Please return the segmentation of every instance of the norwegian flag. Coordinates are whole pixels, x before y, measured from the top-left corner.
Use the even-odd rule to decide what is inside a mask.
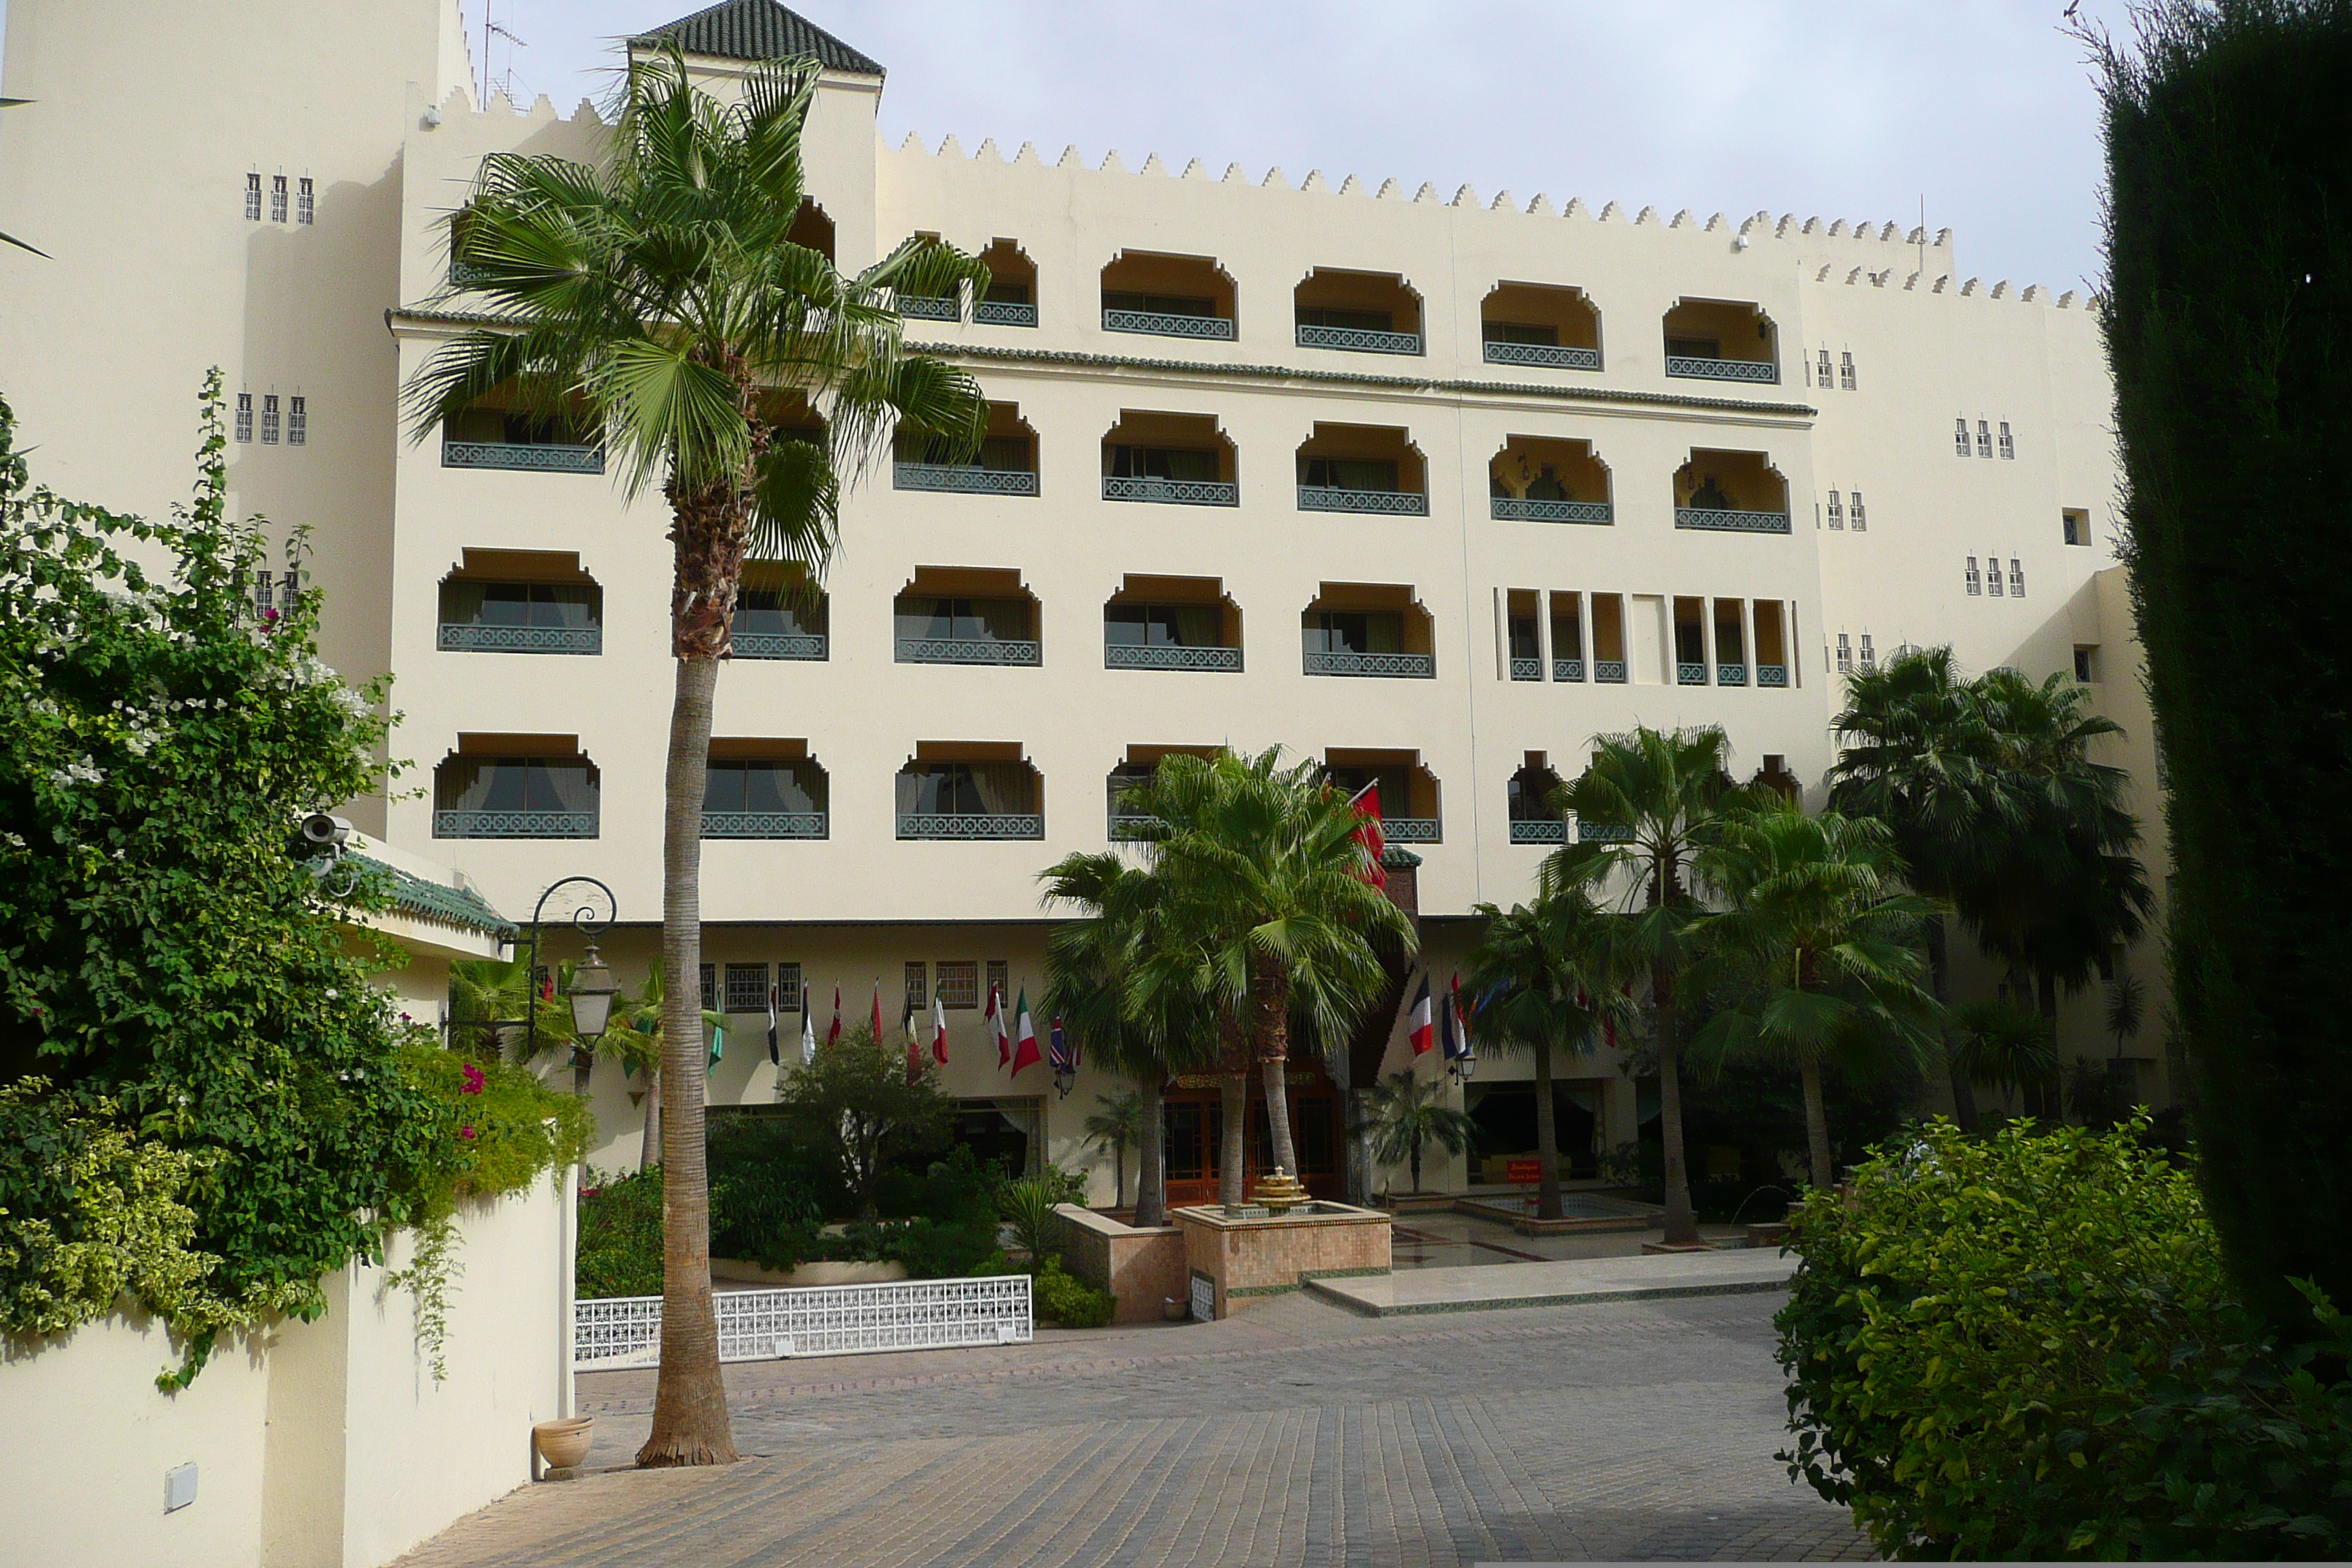
[[[1368,868],[1360,874],[1370,884],[1384,890],[1389,881],[1382,862],[1386,847],[1377,781],[1365,785],[1349,803],[1356,811],[1360,819],[1352,837],[1365,848],[1369,860]]]

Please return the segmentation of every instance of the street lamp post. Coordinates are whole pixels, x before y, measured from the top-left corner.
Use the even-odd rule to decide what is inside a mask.
[[[526,1028],[526,1061],[535,1055],[541,929],[551,899],[565,888],[578,887],[572,911],[565,922],[584,936],[588,946],[566,992],[573,1019],[575,1090],[585,1093],[593,1063],[593,1046],[608,1028],[612,1003],[619,988],[595,942],[617,916],[617,902],[609,887],[593,877],[572,875],[545,889],[534,908],[527,934],[519,936],[513,946],[529,952],[524,970],[528,998],[524,1020],[466,1021],[470,1026],[488,1031],[518,1026]],[[603,896],[601,905],[588,892],[591,888]]]

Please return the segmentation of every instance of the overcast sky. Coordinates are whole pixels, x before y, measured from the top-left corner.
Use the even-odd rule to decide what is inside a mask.
[[[888,68],[880,124],[894,145],[912,130],[932,146],[951,131],[969,152],[992,136],[1009,153],[1029,140],[1050,163],[1073,142],[1090,165],[1114,147],[1130,170],[1154,151],[1175,171],[1195,155],[1216,171],[1237,160],[1254,180],[1278,164],[1294,184],[1318,167],[1335,188],[1345,174],[1494,193],[1658,209],[1895,221],[1955,229],[1962,274],[2074,289],[2097,273],[2097,103],[2079,44],[2057,31],[2064,0],[1949,0],[1941,4],[1812,0],[803,0],[795,9]],[[567,112],[612,59],[610,39],[699,9],[693,0],[491,0],[494,19],[527,44],[493,39],[489,66],[528,99],[544,91]],[[2084,14],[2124,22],[2122,0],[2084,0]],[[478,70],[484,0],[465,0]]]

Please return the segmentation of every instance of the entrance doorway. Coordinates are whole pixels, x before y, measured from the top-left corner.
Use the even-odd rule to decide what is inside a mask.
[[[1162,1102],[1167,1146],[1167,1203],[1172,1207],[1216,1202],[1219,1188],[1224,1121],[1221,1080],[1213,1074],[1185,1075],[1171,1081]],[[1314,1196],[1338,1201],[1340,1197],[1342,1134],[1340,1098],[1319,1063],[1295,1061],[1289,1065],[1286,1086],[1294,1141],[1301,1170],[1294,1173]],[[1252,1135],[1245,1141],[1244,1192],[1273,1167],[1272,1136],[1259,1075],[1254,1070],[1249,1078],[1247,1103]]]

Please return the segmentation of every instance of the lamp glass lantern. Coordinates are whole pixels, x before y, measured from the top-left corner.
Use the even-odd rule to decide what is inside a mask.
[[[590,942],[584,959],[574,968],[568,994],[576,1037],[584,1041],[596,1041],[606,1030],[613,1001],[619,988],[593,942]]]

